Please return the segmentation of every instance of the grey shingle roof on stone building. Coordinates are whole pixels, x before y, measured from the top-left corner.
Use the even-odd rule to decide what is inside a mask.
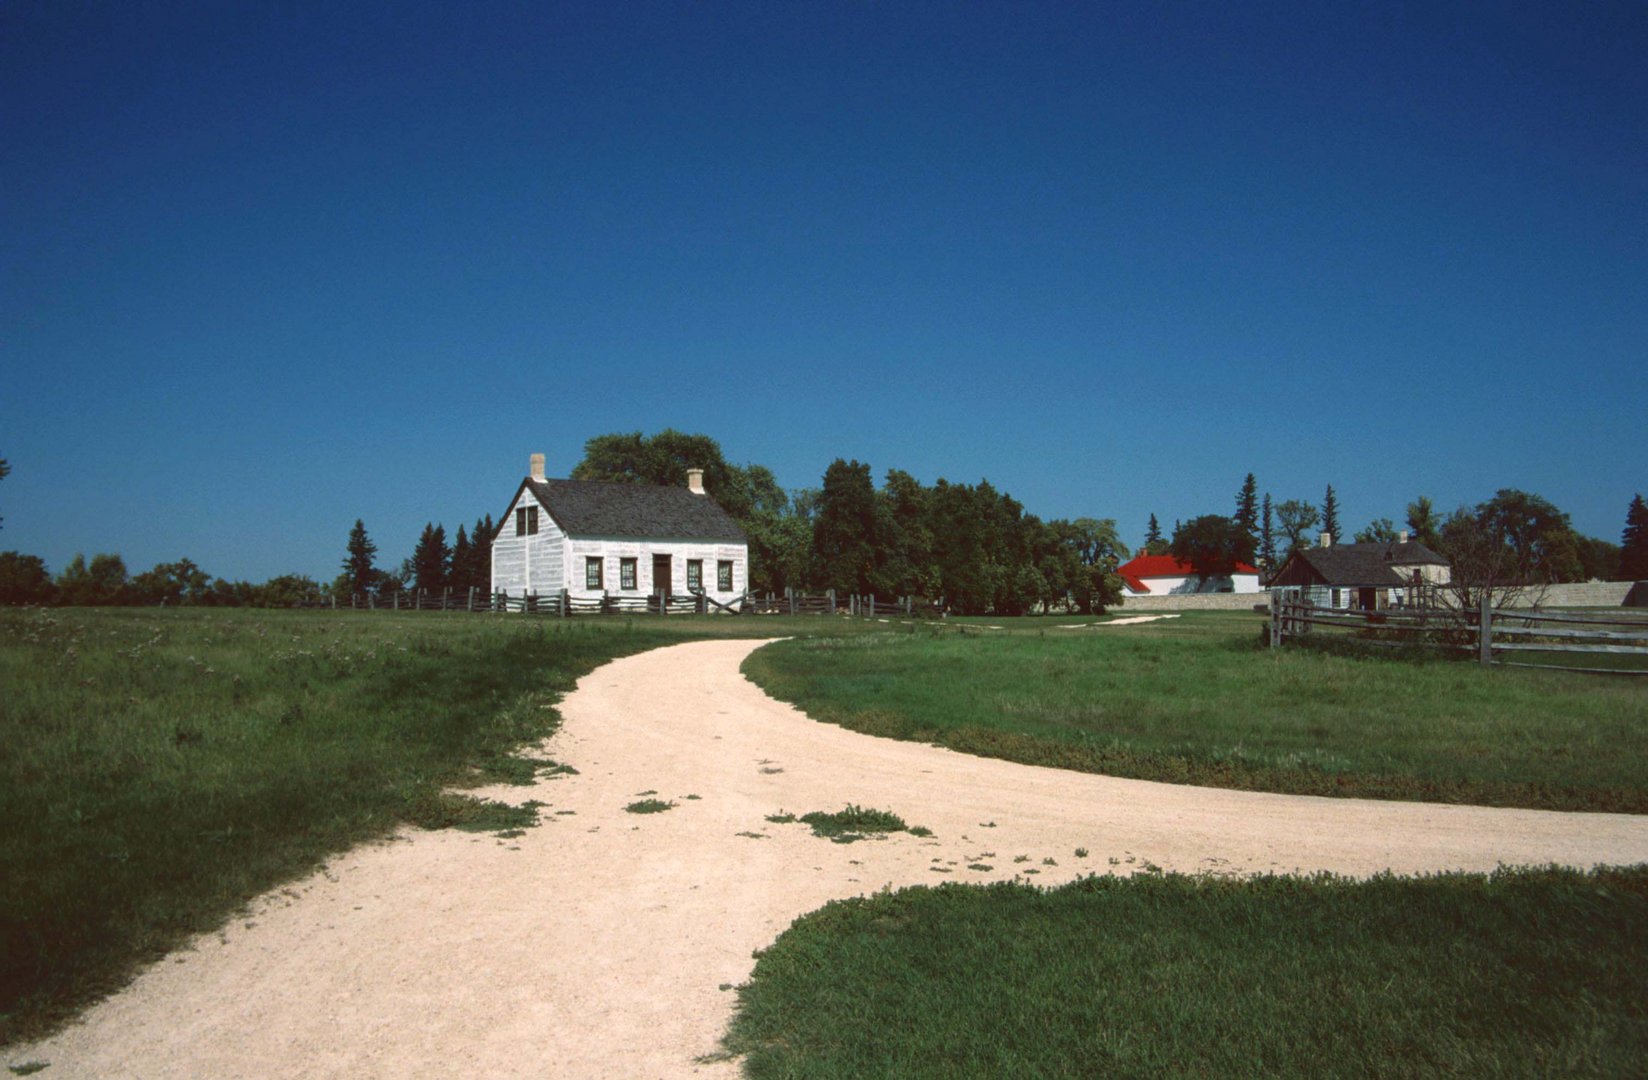
[[[569,536],[692,539],[747,543],[747,538],[736,522],[709,495],[695,495],[685,487],[556,479],[537,481],[527,478],[522,486],[531,489],[538,502]]]

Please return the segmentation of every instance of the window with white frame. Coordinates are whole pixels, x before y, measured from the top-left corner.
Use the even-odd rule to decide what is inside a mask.
[[[687,560],[687,591],[693,593],[702,591],[703,559]]]
[[[602,557],[586,557],[586,589],[604,589],[604,580],[603,565],[604,561]]]
[[[633,557],[622,557],[620,561],[620,590],[637,590],[637,559]]]
[[[730,592],[733,588],[733,560],[719,560],[717,567],[717,587],[719,592]]]

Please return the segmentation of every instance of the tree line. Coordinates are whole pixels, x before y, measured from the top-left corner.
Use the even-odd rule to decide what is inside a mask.
[[[750,542],[749,588],[758,593],[796,590],[941,598],[957,613],[1019,614],[1045,606],[1100,612],[1121,598],[1115,567],[1129,555],[1111,519],[1042,520],[987,481],[925,485],[903,470],[889,469],[878,488],[869,463],[837,458],[826,469],[818,487],[785,491],[765,465],[732,465],[710,436],[666,430],[649,437],[639,432],[602,435],[586,441],[584,456],[570,474],[576,479],[680,485],[690,467],[703,468],[706,491],[741,525]]]
[[[1569,515],[1539,495],[1506,488],[1480,503],[1443,514],[1423,494],[1407,505],[1404,519],[1410,537],[1450,561],[1457,579],[1524,584],[1549,584],[1593,580],[1648,580],[1648,507],[1639,493],[1627,507],[1620,545],[1582,534],[1573,528]],[[1260,498],[1254,474],[1248,473],[1237,493],[1233,515],[1203,515],[1175,525],[1171,539],[1164,538],[1155,514],[1150,514],[1144,551],[1171,554],[1206,576],[1227,576],[1238,563],[1255,564],[1262,574],[1273,574],[1295,551],[1315,545],[1318,531],[1343,544],[1337,496],[1330,483],[1319,505],[1297,498],[1275,503],[1268,492]],[[1355,533],[1351,542],[1396,542],[1400,535],[1392,519],[1380,516]]]

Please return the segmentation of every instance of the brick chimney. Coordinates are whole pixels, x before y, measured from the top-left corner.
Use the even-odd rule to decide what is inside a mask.
[[[703,485],[704,470],[700,468],[689,468],[687,472],[687,487],[691,493],[701,496],[707,494]]]
[[[545,480],[545,455],[541,453],[530,454],[529,464],[530,468],[530,478],[534,481],[541,482]]]

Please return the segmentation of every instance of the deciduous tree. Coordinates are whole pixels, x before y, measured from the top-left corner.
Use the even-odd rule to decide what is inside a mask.
[[[1289,555],[1300,548],[1309,546],[1310,541],[1309,534],[1321,519],[1316,508],[1310,504],[1301,500],[1288,500],[1281,503],[1276,509],[1278,521],[1288,540],[1288,551]]]
[[[1171,543],[1171,553],[1176,559],[1188,564],[1203,578],[1223,577],[1234,573],[1238,563],[1251,562],[1255,554],[1255,541],[1252,535],[1232,518],[1215,515],[1205,515],[1192,519],[1177,528]]]

